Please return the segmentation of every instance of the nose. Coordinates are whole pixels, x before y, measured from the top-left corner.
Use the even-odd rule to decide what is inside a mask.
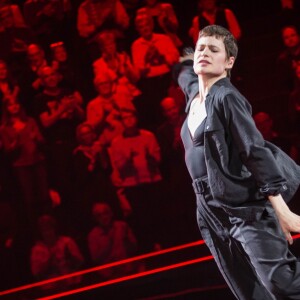
[[[202,56],[207,56],[208,51],[208,47],[205,47],[202,51]]]

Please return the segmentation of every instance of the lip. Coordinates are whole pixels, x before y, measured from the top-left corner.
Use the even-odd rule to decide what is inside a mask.
[[[210,62],[206,60],[200,60],[199,63],[202,64],[210,64]]]

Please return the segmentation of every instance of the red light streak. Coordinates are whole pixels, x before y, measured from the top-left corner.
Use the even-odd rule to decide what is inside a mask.
[[[161,272],[181,267],[201,262],[204,261],[211,260],[214,258],[211,256],[208,256],[200,258],[191,260],[175,264],[164,267],[158,268],[143,272],[137,273],[132,275],[126,276],[119,278],[91,285],[76,289],[69,291],[56,294],[51,296],[47,296],[42,298],[38,298],[37,300],[48,300],[55,299],[81,292],[101,287],[121,282],[141,277]]]
[[[198,241],[174,247],[153,252],[137,256],[127,259],[95,267],[80,271],[61,276],[42,281],[36,283],[30,284],[7,290],[0,292],[0,296],[9,294],[36,287],[46,284],[62,280],[73,277],[90,273],[100,270],[120,265],[131,262],[148,258],[168,253],[200,245],[204,244],[203,239]]]

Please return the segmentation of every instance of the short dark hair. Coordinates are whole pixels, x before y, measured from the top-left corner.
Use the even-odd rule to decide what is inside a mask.
[[[200,30],[199,34],[198,39],[202,37],[209,36],[213,36],[217,38],[218,39],[222,39],[224,43],[227,58],[234,57],[236,60],[238,53],[238,48],[237,41],[231,32],[225,28],[219,25],[209,25]],[[231,71],[230,73],[230,69],[228,69],[227,72],[227,77],[230,77]]]

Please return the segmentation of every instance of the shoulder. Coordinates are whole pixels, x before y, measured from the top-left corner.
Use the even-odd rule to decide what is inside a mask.
[[[168,10],[173,9],[173,8],[172,4],[168,3],[161,3],[160,5],[161,9],[165,9]]]
[[[143,129],[140,129],[140,135],[142,136],[151,138],[155,136],[153,132]]]
[[[228,79],[225,79],[218,83],[218,86],[214,88],[214,95],[211,96],[213,96],[215,105],[220,105],[225,107],[230,108],[234,106],[243,106],[249,109],[251,108],[250,104],[246,98],[234,87]]]

